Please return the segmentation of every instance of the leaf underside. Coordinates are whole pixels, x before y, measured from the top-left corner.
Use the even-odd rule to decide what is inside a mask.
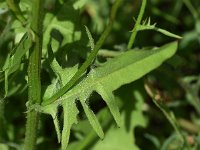
[[[105,63],[100,67],[91,70],[88,75],[69,91],[61,97],[61,98],[50,104],[45,106],[40,106],[43,113],[50,114],[54,120],[54,121],[59,143],[61,140],[62,150],[66,150],[69,139],[70,134],[70,130],[73,124],[77,122],[77,115],[79,111],[76,106],[76,101],[79,100],[90,123],[93,128],[100,138],[104,138],[104,134],[101,126],[97,118],[86,102],[94,91],[101,95],[103,100],[105,101],[107,105],[118,126],[121,126],[122,122],[118,106],[114,96],[113,91],[117,89],[121,86],[132,82],[140,78],[154,69],[160,66],[164,61],[173,56],[176,51],[177,47],[177,42],[173,42],[165,45],[159,48],[148,49],[134,50],[127,51],[120,55],[110,60]],[[61,87],[66,84],[66,80],[69,81],[66,76],[74,74],[77,69],[75,65],[75,69],[69,68],[62,69],[59,65],[51,65],[53,66],[57,66],[57,69],[53,69],[58,76],[58,80],[55,80],[56,83],[52,83],[46,90],[44,97],[45,97],[44,101],[50,97],[49,93],[52,93],[53,89],[56,89],[56,86],[59,80]],[[61,134],[57,116],[57,112],[58,106],[63,106],[64,121],[63,128]],[[55,58],[52,63],[56,63]],[[65,70],[67,74],[64,74]]]

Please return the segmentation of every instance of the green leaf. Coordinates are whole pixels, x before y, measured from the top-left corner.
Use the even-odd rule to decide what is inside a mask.
[[[77,0],[73,5],[75,9],[79,9],[83,8],[85,4],[86,4],[88,0]]]
[[[92,31],[96,32],[94,33],[99,33],[103,32],[104,29],[106,24],[105,22],[107,21],[106,18],[107,20],[106,16],[110,15],[109,14],[109,7],[110,5],[113,1],[112,2],[110,1],[105,0],[97,1],[91,0],[87,0],[86,7],[87,8],[90,10],[90,14],[89,14],[91,18],[92,24],[91,22],[92,28],[91,26]],[[102,17],[103,15],[104,17]]]
[[[5,73],[5,96],[7,95],[8,89],[8,76],[13,73],[17,71],[20,67],[21,63],[21,61],[23,57],[30,48],[32,44],[32,40],[29,36],[28,33],[25,33],[18,44],[13,50],[12,52],[14,53],[13,55],[11,54],[6,61],[5,66],[4,64],[3,70]]]
[[[122,124],[120,128],[116,128],[116,127],[113,123],[107,132],[104,140],[98,140],[98,142],[96,142],[92,148],[94,150],[139,150],[139,149],[135,142],[136,140],[134,136],[135,130],[135,128],[139,126],[141,127],[145,127],[147,123],[147,121],[144,115],[143,116],[143,112],[142,108],[144,104],[144,98],[140,90],[135,86],[137,83],[136,84],[132,84],[125,86],[124,86],[118,90],[117,91],[117,100],[119,100],[122,104],[121,108],[122,110],[121,114],[122,116]],[[139,82],[141,87],[142,84]],[[119,142],[119,138],[120,140],[120,145]]]
[[[118,106],[117,105],[115,98],[112,92],[114,90],[109,90],[111,89],[107,88],[102,84],[97,82],[96,88],[96,92],[100,94],[108,106],[115,120],[119,127],[121,126],[121,119]]]
[[[120,127],[121,125],[121,119],[118,106],[113,94],[113,91],[117,89],[121,86],[125,84],[130,83],[140,78],[154,69],[158,67],[167,59],[174,55],[176,51],[177,47],[177,42],[173,42],[163,46],[159,48],[139,50],[131,50],[124,53],[110,60],[102,65],[101,67],[93,69],[90,72],[80,83],[75,86],[63,96],[56,101],[48,105],[40,107],[44,113],[52,114],[48,111],[61,105],[64,110],[64,122],[62,136],[62,142],[68,143],[70,129],[73,123],[76,123],[76,116],[78,112],[77,108],[75,106],[75,102],[77,99],[80,100],[86,114],[89,119],[91,124],[97,133],[99,135],[103,134],[102,133],[96,118],[86,105],[86,101],[94,91],[100,94],[104,100],[107,104],[115,120]],[[66,145],[62,144],[63,150]]]
[[[18,44],[13,50],[12,52],[14,53],[14,54],[10,56],[8,64],[6,64],[6,67],[5,65],[3,70],[5,71],[6,69],[8,72],[8,74],[10,74],[14,72],[20,67],[21,61],[22,58],[29,49],[30,48],[32,44],[32,40],[28,35],[28,33],[25,33]]]
[[[2,144],[0,144],[0,149],[3,150],[9,150],[9,146],[5,144],[0,143]]]
[[[69,81],[77,71],[78,69],[78,65],[72,66],[74,67],[68,68],[68,67],[63,69],[59,64],[55,58],[54,57],[53,50],[51,49],[49,49],[48,52],[49,57],[53,59],[51,63],[50,61],[50,65],[53,71],[57,76],[59,80],[60,84],[60,87],[64,85],[69,82]]]
[[[92,37],[91,33],[87,27],[88,26],[85,26],[86,32],[88,36],[91,48],[91,50],[93,50],[95,46],[93,37]]]
[[[78,114],[78,108],[77,110],[76,105],[74,101],[67,102],[69,101],[64,101],[62,105],[63,105],[64,119],[64,124],[62,132],[62,140],[61,144],[62,146],[62,150],[66,150],[68,144],[70,133],[71,128],[74,123],[77,123],[77,119],[76,117]]]
[[[55,15],[51,13],[47,13],[45,16],[44,25],[44,37],[45,37],[43,41],[43,53],[45,54],[47,51],[47,46],[51,39],[52,38],[56,39],[59,42],[60,46],[64,46],[67,44],[78,41],[80,40],[82,35],[81,35],[79,23],[79,12],[75,6],[75,2],[71,3],[72,2],[67,2],[62,5],[61,9],[59,9]]]
[[[95,131],[102,140],[104,136],[104,134],[102,128],[95,115],[93,112],[85,102],[85,101],[84,99],[80,99],[82,105],[85,113],[86,113],[86,115],[90,123],[94,129]]]
[[[73,132],[79,140],[70,143],[68,149],[73,150],[91,149],[98,150],[102,149],[109,150],[134,150],[139,149],[135,142],[135,138],[134,135],[136,127],[140,126],[141,127],[145,127],[147,124],[147,118],[143,114],[143,108],[145,100],[142,91],[144,91],[143,86],[143,82],[139,81],[123,86],[116,91],[116,99],[120,102],[119,105],[121,112],[122,120],[122,124],[120,128],[116,127],[115,123],[112,118],[112,117],[108,112],[106,108],[101,109],[101,110],[97,115],[98,119],[101,121],[102,127],[106,130],[105,134],[105,138],[102,140],[98,140],[98,137],[94,133],[94,131],[91,131],[88,124],[85,119],[78,124],[73,127]],[[119,136],[120,138],[120,145],[119,142]]]

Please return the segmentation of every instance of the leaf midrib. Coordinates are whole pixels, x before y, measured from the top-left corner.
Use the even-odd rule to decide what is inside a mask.
[[[140,59],[137,61],[127,64],[126,67],[121,66],[121,67],[115,70],[114,70],[108,74],[104,74],[104,75],[99,77],[95,76],[92,77],[91,71],[88,78],[87,77],[84,79],[75,87],[70,91],[65,94],[67,96],[62,96],[65,97],[58,100],[56,101],[59,101],[67,98],[70,99],[72,99],[69,97],[72,97],[76,98],[81,97],[77,95],[83,95],[81,94],[82,92],[87,93],[84,91],[88,91],[90,92],[86,92],[91,94],[95,89],[95,85],[99,83],[103,80],[109,75],[116,73],[118,71],[126,69],[130,67],[131,65],[141,63],[141,61],[144,61],[150,58],[149,57],[153,56],[151,55],[157,54],[164,51],[163,49],[164,49],[169,45],[166,45],[162,47],[161,46],[158,53],[151,53],[151,54],[146,56],[142,59]],[[172,47],[174,44],[175,43],[171,43],[170,47]],[[119,86],[114,89],[111,90],[113,90],[118,89],[116,88],[121,87]],[[158,65],[158,66],[162,64],[162,63]],[[174,50],[173,54],[175,52]],[[98,78],[97,79],[97,80],[94,79]],[[169,55],[168,58],[170,57]],[[80,90],[83,89],[85,90]],[[152,51],[154,51],[153,49]],[[78,87],[78,91],[77,89]],[[79,91],[81,92],[78,92]],[[70,94],[67,94],[68,93]]]

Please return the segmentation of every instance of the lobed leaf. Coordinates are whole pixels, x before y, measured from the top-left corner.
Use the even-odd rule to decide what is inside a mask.
[[[76,107],[75,101],[70,100],[72,101],[68,102],[70,101],[64,101],[62,105],[63,106],[64,118],[64,127],[63,125],[61,144],[62,148],[60,149],[65,150],[66,150],[69,140],[70,132],[71,128],[74,123],[77,123],[77,119],[76,117],[78,113],[78,109]]]
[[[61,47],[66,45],[67,44],[78,41],[81,39],[81,35],[82,37],[78,24],[79,26],[79,12],[77,9],[79,8],[75,8],[74,3],[76,2],[67,2],[62,5],[62,7],[57,12],[55,16],[54,14],[47,12],[46,16],[45,14],[44,25],[44,36],[45,38],[43,40],[43,52],[45,55],[47,51],[47,47],[48,43],[52,40],[53,37],[58,42]],[[68,14],[67,16],[65,15]]]
[[[139,150],[139,149],[136,143],[135,132],[136,127],[145,127],[147,124],[147,119],[143,113],[142,107],[143,107],[145,99],[140,90],[139,86],[142,86],[141,82],[130,84],[126,86],[121,87],[120,90],[117,90],[116,99],[120,101],[121,103],[120,109],[121,107],[122,124],[120,128],[116,128],[113,122],[109,129],[109,130],[106,131],[106,135],[104,140],[101,140],[97,141],[91,149],[96,150],[117,150],[115,149],[124,150]],[[119,136],[120,138],[120,145],[119,142]]]
[[[177,47],[177,42],[173,42],[163,46],[159,48],[138,50],[131,50],[124,53],[112,59],[105,63],[101,67],[93,69],[90,72],[80,83],[75,86],[62,97],[56,101],[50,104],[45,106],[41,106],[43,113],[53,114],[48,112],[53,109],[51,108],[55,108],[61,105],[63,107],[64,115],[64,122],[62,134],[62,150],[66,149],[66,145],[68,142],[70,133],[70,129],[73,123],[76,123],[76,117],[78,113],[75,103],[76,100],[80,100],[81,103],[88,118],[90,123],[99,136],[103,138],[103,133],[99,123],[96,117],[86,104],[86,100],[90,97],[90,94],[95,91],[101,95],[103,99],[107,104],[117,124],[121,127],[121,119],[118,106],[114,96],[113,91],[125,84],[130,83],[140,78],[154,69],[160,66],[164,61],[173,56],[176,51]]]

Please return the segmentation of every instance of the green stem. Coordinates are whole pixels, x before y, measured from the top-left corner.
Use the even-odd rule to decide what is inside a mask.
[[[111,13],[109,21],[109,23],[99,39],[96,44],[93,51],[92,51],[87,59],[76,73],[68,83],[63,87],[54,95],[49,99],[41,104],[44,106],[47,105],[53,102],[62,96],[73,86],[86,70],[88,68],[95,58],[99,50],[108,36],[113,26],[114,21],[116,16],[117,11],[122,1],[123,0],[116,0],[113,6],[112,5]]]
[[[139,14],[136,22],[134,27],[132,31],[132,33],[128,43],[128,47],[126,48],[131,49],[134,43],[136,35],[137,35],[137,29],[140,24],[143,17],[143,16],[145,9],[147,1],[148,0],[142,0],[142,6],[141,6]]]
[[[29,56],[28,77],[28,105],[31,106],[35,104],[40,104],[41,102],[41,87],[40,74],[41,62],[42,42],[42,38],[43,40],[42,33],[42,27],[43,21],[42,23],[43,15],[42,11],[43,9],[43,0],[32,0],[32,17],[31,28],[35,35],[33,45],[29,52]],[[39,113],[34,110],[28,110],[27,119],[26,129],[25,140],[25,144],[24,149],[27,150],[34,150],[36,146],[37,129],[38,127]]]
[[[194,18],[194,19],[198,20],[198,13],[192,4],[189,0],[183,0],[183,2],[184,2],[186,6],[189,10],[193,16]]]

